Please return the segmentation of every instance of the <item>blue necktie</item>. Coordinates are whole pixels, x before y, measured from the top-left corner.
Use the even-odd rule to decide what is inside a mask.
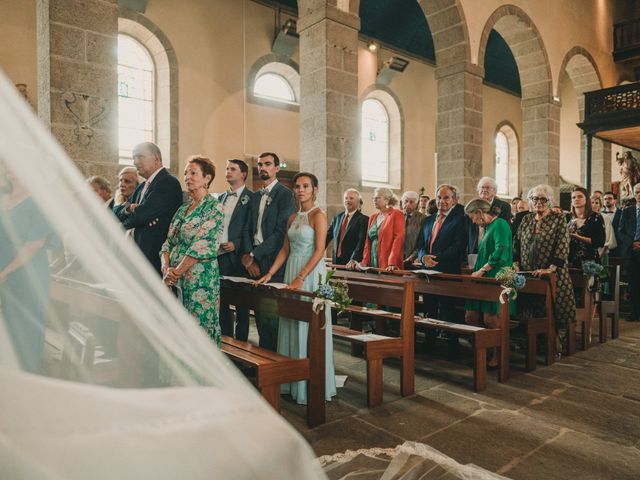
[[[640,240],[640,208],[636,208],[636,229],[635,234],[634,241],[636,241]]]

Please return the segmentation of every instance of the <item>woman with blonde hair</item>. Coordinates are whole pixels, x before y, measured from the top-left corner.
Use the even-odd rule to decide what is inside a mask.
[[[392,206],[397,199],[391,190],[386,188],[376,188],[373,193],[374,205],[378,211],[370,217],[367,232],[367,236],[361,265],[374,267],[391,271],[403,267],[405,226],[403,213]],[[351,261],[347,266],[351,268],[356,268],[356,261]]]

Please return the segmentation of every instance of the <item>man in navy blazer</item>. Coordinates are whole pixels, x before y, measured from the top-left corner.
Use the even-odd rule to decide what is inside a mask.
[[[620,225],[619,232],[622,243],[623,253],[625,260],[625,267],[628,273],[629,279],[629,290],[632,309],[631,316],[631,321],[640,321],[640,182],[633,187],[633,193],[636,201],[635,205],[630,205],[623,210]]]
[[[225,176],[230,188],[218,197],[219,202],[223,204],[224,216],[223,229],[221,233],[218,255],[218,262],[221,275],[232,276],[245,276],[247,272],[242,265],[241,261],[242,255],[252,249],[252,243],[248,232],[247,225],[251,218],[253,193],[245,185],[248,174],[248,165],[242,160],[232,159],[226,161]],[[234,332],[234,321],[228,305],[220,305],[220,321],[222,334],[246,341],[249,333],[249,309],[243,306],[236,305],[235,336]]]
[[[443,273],[460,274],[462,262],[466,254],[468,225],[463,211],[456,207],[458,198],[457,188],[447,184],[438,186],[436,193],[437,213],[426,218],[418,239],[418,260],[428,269],[435,270]],[[424,306],[428,316],[446,321],[459,323],[463,320],[456,313],[456,300],[449,297],[442,297],[429,295],[425,297]],[[449,339],[454,349],[457,344],[457,336],[450,336]]]
[[[345,210],[334,217],[328,229],[326,242],[327,246],[333,239],[332,262],[339,265],[345,265],[352,260],[358,262],[362,260],[364,245],[365,245],[367,229],[369,217],[361,213],[359,209],[361,199],[361,195],[356,189],[350,188],[345,191],[343,199]],[[344,222],[344,233],[340,236],[343,229]]]
[[[275,153],[265,152],[260,155],[257,164],[262,186],[261,190],[254,193],[252,208],[252,216],[248,226],[248,230],[253,246],[242,256],[242,263],[251,277],[258,278],[266,274],[273,263],[284,242],[289,217],[295,212],[295,204],[292,191],[277,181],[277,174],[280,169],[280,159]],[[277,347],[278,316],[256,312],[256,323],[260,337],[259,346],[275,351]],[[271,282],[282,282],[284,277],[285,264],[280,269],[272,278]]]
[[[498,187],[497,183],[492,177],[482,177],[477,185],[478,196],[491,204],[491,208],[497,216],[504,219],[510,224],[512,220],[511,215],[511,205],[496,196]],[[479,226],[472,222],[468,222],[468,253],[474,254],[478,254],[478,244],[480,240],[480,235]]]
[[[161,275],[161,264],[159,252],[167,236],[171,221],[175,213],[182,203],[182,191],[179,181],[163,167],[161,153],[157,145],[150,142],[145,142],[135,146],[133,150],[133,160],[138,173],[147,180],[137,186],[129,202],[116,206],[113,211],[127,230],[134,229],[134,240],[157,272]]]

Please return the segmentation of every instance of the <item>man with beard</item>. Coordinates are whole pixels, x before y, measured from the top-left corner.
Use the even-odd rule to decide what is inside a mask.
[[[405,230],[404,253],[404,263],[412,264],[416,259],[418,254],[417,245],[418,237],[420,233],[425,217],[418,209],[419,196],[417,192],[413,191],[407,191],[402,195],[401,204],[405,218]]]
[[[249,252],[244,254],[241,262],[251,277],[259,278],[268,272],[283,244],[289,216],[295,212],[295,205],[292,191],[281,184],[276,177],[280,169],[280,161],[278,156],[270,151],[260,154],[257,165],[260,178],[262,182],[262,188],[254,194],[251,218],[247,224],[248,233],[253,244]],[[278,323],[278,316],[256,312],[256,324],[259,334],[259,345],[273,351],[277,351]],[[271,282],[282,282],[284,277],[284,264],[272,278]]]

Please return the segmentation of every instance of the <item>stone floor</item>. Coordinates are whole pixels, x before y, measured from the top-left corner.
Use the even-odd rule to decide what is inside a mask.
[[[416,394],[405,398],[399,397],[399,374],[397,362],[390,362],[384,367],[385,387],[383,406],[370,410],[366,408],[365,367],[363,360],[349,356],[347,345],[336,345],[335,357],[337,374],[349,375],[345,387],[338,390],[338,395],[327,407],[327,423],[314,429],[306,428],[305,408],[284,400],[283,414],[305,437],[319,456],[361,448],[392,447],[409,440],[426,443],[462,463],[472,463],[514,479],[640,479],[640,324],[621,321],[621,336],[600,345],[595,336],[593,348],[531,373],[524,373],[524,357],[515,352],[509,382],[498,384],[495,373],[489,372],[488,388],[482,393],[474,393],[471,388],[472,372],[464,357],[459,364],[443,360],[445,351],[429,356],[418,353],[416,363]]]

